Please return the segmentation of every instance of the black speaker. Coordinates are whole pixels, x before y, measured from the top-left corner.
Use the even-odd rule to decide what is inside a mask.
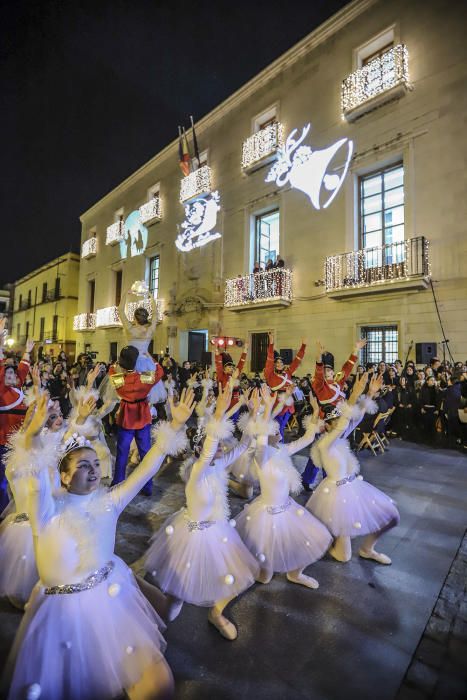
[[[293,359],[293,353],[292,349],[288,348],[286,349],[280,349],[280,355],[284,363],[284,364],[289,365],[292,363]]]
[[[201,365],[205,368],[206,366],[211,367],[212,365],[212,352],[210,351],[203,351],[201,359]]]
[[[421,343],[416,343],[416,363],[428,365],[433,357],[437,356],[437,342],[423,342]]]

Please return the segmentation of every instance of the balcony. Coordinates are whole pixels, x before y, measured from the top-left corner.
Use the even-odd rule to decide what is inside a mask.
[[[120,220],[107,227],[106,232],[106,245],[112,246],[120,243],[124,238],[124,224],[123,220]]]
[[[350,74],[342,83],[341,102],[343,116],[347,121],[352,122],[365,113],[374,109],[389,101],[396,99],[404,95],[409,88],[408,53],[405,45],[400,44],[393,47],[383,54],[377,57],[361,68]]]
[[[290,270],[282,268],[278,268],[271,271],[255,273],[226,280],[224,307],[237,311],[255,308],[282,306],[289,306],[292,301],[292,274]]]
[[[141,206],[139,209],[141,221],[143,224],[148,225],[155,223],[161,220],[162,216],[161,201],[159,195],[156,195],[149,201]]]
[[[119,315],[117,306],[111,306],[96,310],[96,328],[102,328],[121,327],[122,325]]]
[[[95,330],[96,326],[96,313],[82,313],[74,316],[73,325],[73,329],[76,331],[91,331]]]
[[[97,252],[97,237],[94,236],[84,241],[82,245],[81,258],[86,259],[96,256]]]
[[[126,315],[130,322],[133,322],[134,318],[134,314],[137,308],[143,308],[147,309],[149,315],[149,319],[152,319],[152,306],[150,300],[146,298],[147,299],[141,299],[141,301],[133,302],[128,303],[125,308]],[[164,299],[155,299],[156,309],[156,319],[158,323],[162,322],[164,315]]]
[[[278,122],[274,122],[250,136],[243,144],[242,151],[242,168],[245,173],[249,173],[254,171],[275,160],[277,151],[283,145],[283,128],[282,124]]]
[[[325,269],[325,283],[327,295],[332,298],[345,298],[370,293],[387,293],[392,291],[411,290],[420,290],[428,287],[430,274],[429,266],[428,241],[423,237],[416,237],[405,241],[367,249],[354,251],[326,258]]]
[[[54,290],[49,290],[49,292],[48,290],[44,296],[43,294],[42,303],[58,301],[60,298],[60,292],[56,293],[56,291]]]
[[[31,303],[26,300],[22,300],[19,304],[18,309],[20,311],[26,310],[30,308],[31,307]]]
[[[185,177],[181,179],[180,196],[180,201],[183,203],[209,193],[212,189],[211,184],[211,167],[204,165],[199,168]]]

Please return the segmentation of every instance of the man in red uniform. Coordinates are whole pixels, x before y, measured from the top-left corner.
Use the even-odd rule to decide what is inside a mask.
[[[264,376],[268,385],[277,396],[276,403],[280,400],[280,395],[284,393],[288,387],[293,386],[293,381],[292,377],[302,361],[306,350],[306,340],[302,339],[300,348],[291,364],[286,369],[281,355],[274,351],[274,335],[269,332],[269,341],[266,365],[264,371]],[[276,418],[279,424],[280,432],[283,440],[284,436],[284,431],[290,417],[295,411],[293,397],[289,405],[285,404],[281,412]]]
[[[354,349],[348,360],[344,364],[340,372],[336,376],[334,372],[334,356],[330,353],[325,353],[324,345],[319,341],[317,341],[316,367],[312,385],[312,389],[321,406],[332,404],[334,406],[346,398],[343,389],[345,383],[352,371],[357,360],[359,351],[364,348],[367,342],[366,340],[358,340]]]
[[[126,346],[121,350],[117,367],[112,366],[109,371],[110,378],[120,399],[120,405],[116,417],[118,428],[117,446],[115,468],[112,486],[119,483],[125,479],[126,471],[131,443],[134,437],[136,442],[141,461],[151,447],[151,416],[149,404],[147,398],[152,388],[163,376],[163,368],[157,363],[155,371],[139,373],[134,370],[139,353],[135,346]],[[149,481],[142,490],[142,494],[150,496],[152,492],[152,481]]]
[[[220,352],[218,346],[216,346],[216,350],[215,361],[217,382],[220,383],[223,389],[227,386],[236,368],[240,374],[243,370],[248,351],[248,345],[246,344],[236,367],[229,353],[225,352]],[[229,410],[236,404],[239,402],[241,391],[238,379],[237,379],[232,390],[232,397]],[[238,414],[234,414],[233,419],[235,420]]]
[[[24,419],[27,409],[24,403],[24,396],[22,388],[30,368],[30,354],[34,346],[34,342],[27,340],[26,349],[17,369],[11,365],[5,365],[3,357],[3,332],[4,322],[2,318],[3,323],[0,324],[0,514],[8,504],[9,498],[7,488],[7,480],[5,474],[4,456],[9,435],[20,427]]]

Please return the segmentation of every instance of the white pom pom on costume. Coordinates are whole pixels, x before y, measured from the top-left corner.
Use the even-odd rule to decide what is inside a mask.
[[[358,405],[365,411],[365,413],[371,414],[375,414],[378,410],[378,406],[376,402],[372,398],[367,395],[361,398]]]
[[[42,690],[40,684],[36,683],[33,683],[28,687],[26,696],[28,700],[38,700],[38,698],[40,698]]]
[[[266,559],[265,555],[263,553],[259,553],[261,554],[258,554],[258,559],[260,562],[264,562]]]
[[[130,655],[134,652],[134,647],[129,645],[129,646],[126,647],[126,652],[129,656]]]
[[[165,529],[166,534],[169,536],[173,535],[174,529],[172,525],[168,525]]]
[[[231,585],[233,584],[235,580],[233,575],[231,574],[227,574],[224,580],[227,585]]]
[[[158,450],[163,453],[173,456],[175,456],[187,449],[188,443],[185,430],[175,431],[168,422],[162,421],[153,428],[151,433],[152,439],[156,442]]]
[[[304,514],[304,510],[303,508],[299,508],[298,510],[297,508],[297,515],[299,516],[303,516]]]
[[[364,477],[363,476],[359,474],[357,477],[358,480],[363,481]]]
[[[252,419],[249,420],[245,427],[244,433],[250,436],[254,437],[260,435],[273,435],[277,434],[279,430],[279,426],[276,420],[271,420],[267,421],[257,416],[254,420]]]
[[[359,521],[357,521],[353,523],[354,528],[359,529],[361,529],[362,525]]]
[[[116,583],[112,583],[108,588],[108,595],[111,597],[115,597],[119,595],[121,588],[120,584]]]
[[[219,440],[223,440],[231,436],[234,430],[234,426],[233,422],[229,420],[224,418],[220,420],[214,419],[216,418],[211,418],[206,425],[206,435],[215,438]]]
[[[250,414],[247,412],[242,412],[237,422],[237,427],[240,431],[240,432],[244,433],[247,427],[247,426],[251,419]]]
[[[361,417],[362,411],[362,407],[358,404],[353,405],[346,402],[341,402],[339,405],[339,409],[343,417],[349,420],[355,420]]]
[[[229,519],[229,525],[233,528],[237,527],[236,526],[236,521],[235,519],[231,519],[230,521]]]
[[[330,491],[328,487],[325,487],[323,490],[324,493],[329,494]]]

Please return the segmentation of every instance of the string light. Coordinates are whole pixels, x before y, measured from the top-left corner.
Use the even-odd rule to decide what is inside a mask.
[[[181,180],[180,195],[180,200],[182,203],[192,198],[200,195],[209,193],[212,189],[211,184],[211,167],[204,165],[188,175]]]
[[[225,307],[250,306],[259,303],[272,302],[280,300],[291,302],[293,298],[292,279],[292,272],[284,268],[277,268],[270,271],[264,271],[234,278],[226,280],[225,295],[225,299],[224,303]]]
[[[133,322],[134,318],[134,314],[137,308],[143,307],[148,311],[149,319],[152,319],[152,304],[150,298],[146,297],[139,301],[135,302],[130,302],[126,305],[125,309],[127,317],[130,322]],[[164,300],[160,299],[155,300],[156,310],[156,318],[157,322],[161,322],[163,319],[163,301]]]
[[[107,227],[106,232],[106,245],[114,245],[124,240],[124,224],[123,220],[120,220]]]
[[[411,239],[381,246],[358,250],[326,258],[325,267],[325,277],[326,291],[342,289],[367,287],[399,280],[405,280],[418,276],[430,277],[429,245],[426,237],[420,236]]]
[[[253,165],[274,154],[278,148],[282,147],[283,141],[283,125],[278,122],[274,122],[256,132],[244,141],[242,149],[242,169],[250,169]]]
[[[97,253],[97,238],[98,237],[94,236],[83,242],[82,247],[81,256],[83,259],[87,259],[96,255]]]
[[[406,46],[402,44],[398,44],[349,75],[342,83],[341,98],[342,113],[344,117],[350,112],[372,98],[400,85],[409,87],[408,52]]]
[[[96,313],[80,313],[82,314],[75,315],[73,321],[73,328],[75,331],[79,331],[94,330],[96,326]]]
[[[117,306],[112,306],[96,310],[96,328],[111,327],[120,327],[122,324],[119,315]]]
[[[151,200],[141,206],[139,209],[141,221],[144,224],[146,224],[157,220],[158,221],[162,219],[162,213],[161,200],[159,194],[155,194],[151,199]]]

